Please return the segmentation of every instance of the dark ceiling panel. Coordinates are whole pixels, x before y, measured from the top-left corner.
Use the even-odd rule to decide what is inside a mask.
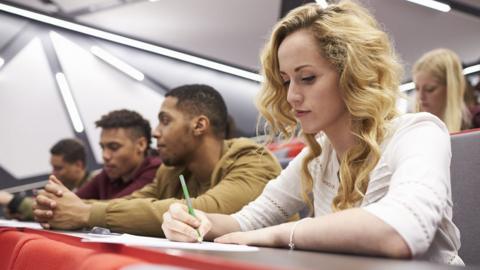
[[[306,3],[316,2],[312,0],[282,0],[282,5],[281,10],[280,17],[284,17],[289,11]]]
[[[281,0],[231,0],[227,1],[221,0],[163,0],[154,2],[147,1],[126,5],[113,9],[84,15],[76,18],[81,22],[95,25],[99,27],[152,42],[211,59],[252,70],[259,70],[259,53],[273,25],[278,20]]]
[[[17,5],[24,6],[31,9],[36,10],[47,13],[54,13],[58,11],[58,7],[53,3],[49,1],[31,0],[8,0],[4,2],[9,2],[13,3]]]
[[[259,54],[265,41],[268,37],[272,27],[281,15],[305,2],[314,2],[310,0],[228,0],[163,0],[154,2],[138,0],[52,0],[64,10],[75,11],[82,11],[76,19],[80,22],[164,46],[225,63],[255,71],[259,69]],[[452,3],[453,11],[446,13],[440,12],[402,0],[358,0],[370,9],[395,42],[395,47],[406,67],[406,78],[410,77],[409,69],[413,62],[425,52],[438,47],[447,47],[457,52],[466,64],[478,61],[480,54],[478,47],[480,43],[480,18],[472,15],[480,6],[480,0],[442,0]],[[115,3],[119,4],[108,8],[92,10],[89,14],[86,7],[110,4]],[[20,3],[40,3],[40,1],[26,0],[11,0]],[[470,7],[468,11],[458,11],[460,5]]]
[[[98,9],[105,6],[115,6],[124,4],[128,1],[122,0],[80,0],[82,1],[76,0],[51,0],[55,3],[60,7],[63,13],[68,14],[75,12],[79,10],[86,10],[90,9],[93,10]]]
[[[452,2],[455,2],[460,3],[466,5],[472,6],[477,8],[480,9],[480,0],[452,0]]]
[[[12,16],[5,14],[0,13],[0,50],[2,50],[7,43],[28,23],[27,21],[18,17]]]

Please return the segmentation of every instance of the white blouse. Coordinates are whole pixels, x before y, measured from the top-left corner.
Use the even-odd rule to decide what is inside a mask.
[[[414,258],[449,264],[464,265],[457,252],[460,247],[460,233],[452,221],[452,206],[450,180],[450,167],[451,153],[449,133],[442,121],[429,113],[404,114],[391,122],[388,135],[381,146],[382,155],[378,163],[370,175],[370,181],[364,198],[358,206],[376,216],[394,228],[403,238],[408,245]],[[243,231],[252,230],[287,222],[288,218],[305,207],[301,194],[301,168],[303,160],[308,151],[306,147],[277,178],[269,182],[261,195],[238,212],[232,215],[239,223]],[[309,163],[309,170],[314,179],[312,196],[314,204],[314,217],[332,213],[332,203],[339,187],[338,175],[339,165],[335,152],[326,136],[319,135],[318,141],[322,148],[322,154]]]

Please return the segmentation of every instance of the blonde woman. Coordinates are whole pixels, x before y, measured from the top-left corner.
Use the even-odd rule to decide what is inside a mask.
[[[461,63],[458,57],[453,51],[446,49],[436,49],[425,54],[416,62],[413,68],[413,76],[416,87],[417,110],[419,111],[432,113],[445,122],[447,127],[450,132],[457,132],[470,127],[470,116],[467,108],[464,102],[464,96],[466,85]]]
[[[173,204],[164,216],[163,230],[167,238],[178,241],[197,241],[197,231],[206,239],[217,242],[337,252],[344,252],[401,258],[416,258],[445,263],[464,264],[456,253],[460,245],[458,230],[452,222],[449,170],[450,160],[450,138],[444,124],[438,118],[426,113],[398,116],[395,107],[401,70],[387,36],[364,8],[349,0],[323,9],[317,4],[304,5],[292,11],[276,25],[263,53],[262,63],[265,79],[259,102],[259,108],[274,135],[283,134],[289,136],[296,130],[298,120],[308,145],[279,176],[268,184],[260,197],[233,215],[207,214],[196,210],[197,218],[190,216],[185,205]],[[308,205],[313,216],[296,222],[287,222],[289,217]]]

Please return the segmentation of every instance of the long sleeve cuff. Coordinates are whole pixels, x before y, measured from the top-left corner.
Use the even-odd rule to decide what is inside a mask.
[[[92,205],[88,222],[88,225],[91,227],[95,226],[106,227],[106,211],[108,204],[109,203],[103,202],[96,202],[92,204]]]
[[[12,199],[8,204],[7,206],[10,213],[18,213],[18,209],[21,204],[26,197],[24,194],[23,194],[18,193],[14,195]]]
[[[33,214],[33,208],[34,199],[31,197],[25,197],[20,204],[17,209],[19,214],[21,215],[20,219],[23,220],[27,220],[29,221],[34,219]]]
[[[430,239],[425,227],[425,225],[413,209],[400,204],[390,199],[388,202],[373,204],[367,206],[362,209],[364,209],[395,229],[401,236],[408,245],[413,256],[419,255],[426,251],[432,240]]]

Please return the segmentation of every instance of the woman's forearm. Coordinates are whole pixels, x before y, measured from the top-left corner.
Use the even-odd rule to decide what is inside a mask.
[[[239,223],[235,220],[232,216],[223,214],[207,214],[207,216],[211,222],[212,223],[212,227],[205,237],[205,239],[210,240],[212,240],[218,237],[228,233],[239,231],[241,230]]]
[[[411,254],[410,250],[403,238],[395,230],[395,229],[367,211],[358,209],[351,209],[312,219],[302,223],[295,229],[294,238],[294,243],[296,247],[302,249],[352,253],[367,255],[373,255],[397,258],[410,258]],[[282,235],[283,241],[288,241],[289,235]]]

